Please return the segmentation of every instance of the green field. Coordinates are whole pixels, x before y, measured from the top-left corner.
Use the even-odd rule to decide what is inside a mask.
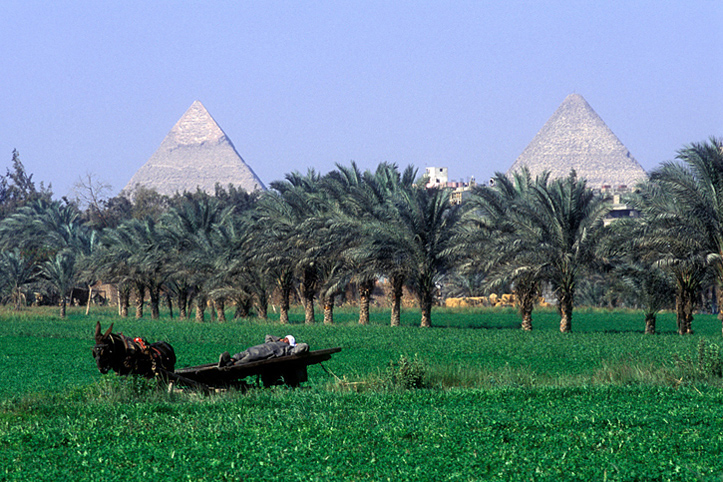
[[[302,325],[303,313],[293,313],[290,328],[254,320],[214,323],[120,319],[111,310],[97,311],[87,317],[79,310],[62,321],[51,312],[0,313],[0,480],[170,480],[393,480],[707,480],[723,480],[723,430],[720,414],[723,393],[720,372],[721,324],[713,315],[696,315],[693,336],[676,336],[673,314],[660,315],[657,336],[644,336],[642,313],[576,310],[571,334],[559,334],[556,312],[535,312],[533,333],[522,333],[514,311],[435,310],[432,329],[419,329],[419,312],[405,312],[400,328],[388,328],[388,311],[373,312],[371,326],[357,326],[355,310],[338,310],[335,326]],[[279,388],[211,394],[169,392],[143,380],[99,374],[90,353],[97,319],[129,335],[170,342],[176,350],[179,367],[215,361],[222,350],[234,351],[262,341],[265,334],[293,334],[316,349],[340,346],[344,349],[329,361],[309,368],[309,380],[302,389]],[[420,381],[423,388],[407,389],[409,380]]]

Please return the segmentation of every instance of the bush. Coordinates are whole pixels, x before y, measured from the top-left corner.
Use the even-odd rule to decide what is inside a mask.
[[[723,378],[723,359],[721,355],[721,349],[717,344],[709,343],[704,339],[700,339],[695,356],[689,357],[675,357],[676,364],[681,371],[681,379],[689,381],[709,381]]]
[[[427,381],[426,367],[418,358],[416,354],[413,360],[401,354],[398,362],[391,362],[385,374],[385,384],[391,388],[405,390],[423,388],[427,386]]]

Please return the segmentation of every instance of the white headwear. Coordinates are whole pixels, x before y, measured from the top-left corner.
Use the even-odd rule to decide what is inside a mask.
[[[291,347],[295,346],[296,344],[295,338],[291,335],[286,335],[285,337]]]

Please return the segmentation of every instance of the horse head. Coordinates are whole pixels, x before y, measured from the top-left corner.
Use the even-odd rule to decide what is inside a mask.
[[[96,343],[92,350],[93,356],[96,361],[99,370],[102,374],[106,374],[113,366],[116,359],[116,348],[112,334],[113,322],[103,335],[100,322],[97,322],[95,333],[95,339]]]

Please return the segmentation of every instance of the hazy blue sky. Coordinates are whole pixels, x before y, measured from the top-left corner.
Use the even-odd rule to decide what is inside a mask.
[[[56,196],[66,195],[79,178],[91,172],[118,192],[153,153],[174,124],[196,98],[202,102],[236,146],[239,153],[266,184],[292,171],[312,168],[323,173],[354,160],[365,170],[387,160],[404,167],[448,166],[451,179],[484,179],[509,167],[567,95],[576,92],[582,95],[647,171],[668,160],[685,144],[723,135],[723,3],[719,0],[652,1],[412,1],[254,2],[228,1],[67,1],[3,0],[0,4],[0,173],[10,166],[14,147],[36,182],[51,182]]]

